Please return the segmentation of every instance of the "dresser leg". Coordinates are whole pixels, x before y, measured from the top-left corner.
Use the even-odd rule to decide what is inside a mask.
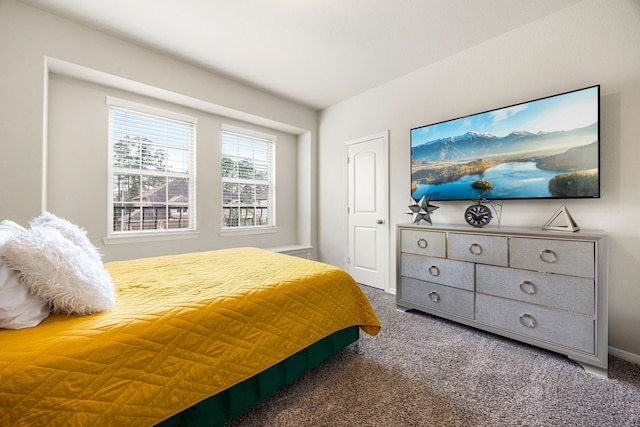
[[[582,362],[574,360],[576,362],[581,365],[586,372],[600,377],[608,378],[608,370],[605,366],[605,368],[596,366]]]

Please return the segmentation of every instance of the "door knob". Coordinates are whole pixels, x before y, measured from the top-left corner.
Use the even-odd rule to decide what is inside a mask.
[[[383,224],[384,222],[384,220],[383,219],[379,219],[375,222],[378,224]]]

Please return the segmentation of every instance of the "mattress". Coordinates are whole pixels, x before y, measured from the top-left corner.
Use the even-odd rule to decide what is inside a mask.
[[[100,426],[105,425],[153,425],[274,365],[313,343],[349,326],[360,326],[366,333],[377,334],[380,326],[374,311],[357,283],[344,270],[325,264],[253,248],[232,249],[108,263],[106,267],[112,276],[118,292],[118,302],[112,310],[89,316],[52,315],[34,329],[0,330],[0,425]]]

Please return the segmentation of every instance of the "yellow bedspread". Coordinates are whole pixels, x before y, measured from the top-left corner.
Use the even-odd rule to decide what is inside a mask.
[[[0,330],[0,426],[137,426],[152,425],[271,366],[333,332],[355,325],[374,336],[379,330],[379,322],[367,299],[355,281],[344,270],[324,264],[253,248],[241,248],[109,263],[105,265],[111,274],[118,291],[118,302],[112,310],[89,316],[52,315],[35,328],[19,330]]]

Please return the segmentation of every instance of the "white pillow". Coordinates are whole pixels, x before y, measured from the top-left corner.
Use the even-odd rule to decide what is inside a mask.
[[[110,308],[115,304],[116,294],[110,275],[103,267],[102,263],[98,262],[81,247],[65,237],[56,228],[37,226],[11,237],[0,249],[0,256],[4,257],[7,265],[17,271],[19,280],[24,284],[36,295],[49,301],[52,311],[74,314],[93,314]]]
[[[8,240],[16,234],[25,231],[25,228],[18,224],[12,221],[8,220],[3,220],[0,224],[0,247]]]
[[[37,326],[41,322],[50,314],[49,305],[47,301],[31,293],[27,287],[19,282],[18,277],[16,272],[0,261],[0,328],[9,329],[19,329]],[[23,227],[11,221],[5,220],[0,223],[0,247],[2,246],[15,235],[26,231]]]
[[[32,327],[36,326],[49,316],[50,312],[48,301],[37,296],[31,293],[25,285],[19,282],[17,273],[3,264],[0,264],[0,328],[9,329],[19,329]]]
[[[103,261],[101,255],[95,246],[90,241],[85,230],[72,223],[67,220],[60,218],[49,212],[45,212],[38,217],[33,219],[30,224],[32,228],[41,226],[46,227],[50,227],[58,230],[62,235],[76,245],[80,247],[93,259],[100,264]]]

